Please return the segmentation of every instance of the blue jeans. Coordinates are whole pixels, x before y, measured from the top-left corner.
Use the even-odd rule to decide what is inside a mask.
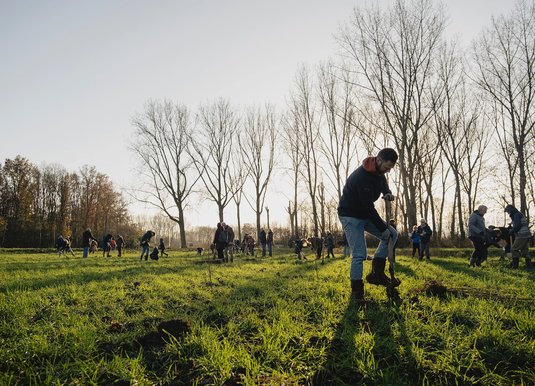
[[[374,255],[374,259],[386,259],[388,256],[388,246],[389,238],[383,239],[380,232],[370,219],[361,219],[350,217],[339,216],[340,221],[347,238],[348,244],[352,252],[352,257],[350,271],[350,280],[361,280],[363,275],[363,263],[367,256],[367,248],[365,236],[365,231],[381,240]],[[389,226],[391,234],[390,238],[394,244],[398,236],[397,232],[393,227]]]
[[[145,254],[145,259],[147,260],[149,256],[149,244],[143,244],[142,247],[141,257],[142,259]]]
[[[89,249],[91,247],[87,246],[84,246],[83,249],[83,258],[87,258],[88,257]]]

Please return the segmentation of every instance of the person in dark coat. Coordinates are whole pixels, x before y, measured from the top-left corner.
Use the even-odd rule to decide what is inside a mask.
[[[150,244],[150,240],[155,234],[153,231],[149,230],[142,236],[140,244],[142,248],[142,250],[140,260],[142,260],[144,256],[145,257],[145,261],[147,261],[149,256]]]
[[[366,278],[369,283],[387,286],[391,284],[389,279],[384,273],[388,251],[389,240],[397,241],[397,231],[386,224],[375,208],[374,203],[382,194],[384,199],[391,201],[395,198],[390,190],[385,176],[396,164],[398,156],[395,150],[390,148],[384,148],[374,157],[367,157],[362,163],[348,178],[343,189],[343,193],[338,206],[338,215],[352,252],[352,258],[350,272],[351,290],[352,298],[360,304],[364,302],[363,263],[367,256],[367,249],[365,236],[366,232],[378,238],[380,242],[372,261],[372,271]]]
[[[166,248],[163,238],[160,238],[159,242],[158,249],[160,253],[161,257],[163,257],[163,255],[168,256],[168,253],[165,252]]]
[[[262,228],[259,234],[259,241],[261,245],[262,249],[262,257],[265,257],[266,255],[267,238],[265,230]]]
[[[271,258],[272,257],[273,245],[273,233],[271,229],[268,229],[267,238],[267,244],[268,254]]]
[[[296,257],[296,258],[300,260],[304,258],[302,251],[304,244],[304,240],[300,238],[297,238],[294,242],[294,250]]]
[[[312,251],[314,251],[314,253],[316,257],[316,259],[321,259],[322,255],[323,246],[323,242],[321,238],[314,236],[313,237],[309,237],[307,240],[311,247]]]
[[[226,249],[228,236],[226,231],[223,227],[223,223],[218,223],[217,226],[216,233],[215,231],[214,237],[213,244],[214,242],[217,252],[217,257],[220,261],[224,261],[224,249]]]
[[[511,246],[512,258],[511,268],[517,269],[519,265],[519,261],[522,256],[525,257],[526,267],[531,268],[533,267],[529,253],[529,242],[532,236],[530,231],[528,222],[525,216],[516,208],[512,205],[507,205],[504,210],[510,217],[512,221],[512,228],[509,232],[510,236],[515,238]]]
[[[121,257],[122,255],[123,249],[125,245],[125,243],[124,239],[121,235],[117,235],[116,244],[117,245],[118,257]]]
[[[474,250],[471,255],[469,263],[469,267],[481,266],[481,262],[484,260],[486,253],[486,249],[485,244],[487,235],[486,232],[486,228],[484,216],[487,211],[487,206],[481,205],[469,216],[468,227],[468,239],[473,243]]]
[[[417,232],[420,236],[420,249],[419,260],[423,260],[424,252],[426,256],[426,259],[430,260],[430,242],[433,231],[432,230],[427,223],[425,219],[422,218],[420,222],[420,226],[418,226]]]
[[[334,240],[333,236],[330,231],[327,231],[326,235],[324,239],[324,244],[326,248],[327,254],[327,256],[325,257],[330,258],[332,255],[332,258],[335,258],[334,251],[333,253],[334,244]]]
[[[91,245],[91,241],[93,241],[97,242],[97,241],[92,234],[91,230],[92,229],[88,228],[83,232],[82,237],[83,257],[83,258],[87,258],[89,253],[89,250]]]
[[[412,246],[412,257],[414,258],[417,253],[418,258],[419,256],[420,258],[420,236],[417,231],[419,226],[415,225],[414,224],[412,232],[410,237]]]
[[[109,233],[104,236],[103,237],[103,241],[102,245],[103,251],[103,258],[107,253],[107,257],[110,257],[111,245],[111,241],[113,237],[111,233]]]

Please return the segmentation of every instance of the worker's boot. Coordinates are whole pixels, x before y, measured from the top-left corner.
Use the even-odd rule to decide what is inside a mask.
[[[514,257],[513,259],[512,257],[512,261],[510,267],[510,268],[517,269],[519,266],[519,259],[518,257]]]
[[[531,258],[526,258],[526,268],[533,268],[533,264],[531,260]]]
[[[372,269],[371,273],[366,276],[366,281],[371,284],[378,285],[386,286],[390,285],[390,279],[386,276],[384,272],[386,264],[386,259],[373,258],[372,263]]]
[[[351,298],[360,306],[364,304],[365,303],[364,296],[364,284],[362,279],[358,280],[351,280]]]

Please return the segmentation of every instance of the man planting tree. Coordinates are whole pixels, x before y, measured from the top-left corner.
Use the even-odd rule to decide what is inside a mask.
[[[352,258],[350,270],[351,290],[352,297],[360,304],[364,303],[363,263],[367,255],[367,249],[365,237],[365,231],[378,238],[380,242],[372,261],[372,272],[366,277],[367,283],[388,287],[399,284],[399,280],[394,284],[384,273],[388,252],[389,241],[393,245],[397,240],[397,233],[395,229],[387,224],[380,216],[374,206],[374,202],[383,194],[383,198],[388,201],[393,201],[394,197],[390,190],[385,176],[396,164],[398,156],[395,150],[390,148],[384,148],[374,157],[369,157],[349,176],[343,189],[343,193],[338,206],[338,214],[352,252]]]

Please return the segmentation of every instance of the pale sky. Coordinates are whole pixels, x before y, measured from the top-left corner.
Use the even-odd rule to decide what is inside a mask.
[[[134,161],[128,147],[132,131],[131,117],[142,111],[146,100],[167,98],[186,105],[194,112],[200,104],[220,97],[226,98],[237,107],[270,102],[283,110],[298,64],[315,65],[336,55],[337,47],[333,37],[341,23],[347,22],[354,7],[366,5],[362,0],[271,0],[267,1],[163,0],[48,0],[0,0],[0,162],[20,154],[37,165],[60,164],[70,171],[76,171],[83,165],[94,165],[98,171],[111,177],[120,189],[135,182]],[[446,0],[445,4],[449,18],[448,32],[466,45],[490,23],[491,16],[510,12],[515,3],[502,0]],[[189,212],[189,225],[213,225],[217,220],[216,206],[196,206],[200,208]],[[286,223],[285,207],[287,200],[274,189],[268,195],[271,220]],[[253,222],[253,213],[242,204],[243,222]],[[230,208],[227,222],[233,223],[234,215]],[[379,4],[389,5],[391,0],[383,0]],[[206,220],[212,211],[214,220]]]

